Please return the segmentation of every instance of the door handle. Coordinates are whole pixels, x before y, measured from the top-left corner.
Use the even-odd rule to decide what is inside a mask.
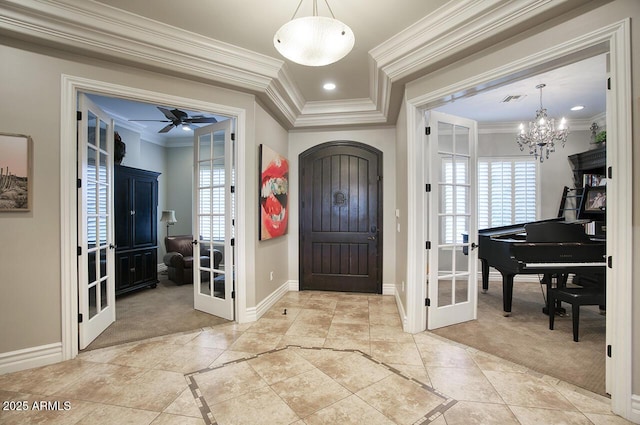
[[[371,240],[376,240],[376,237],[374,236],[370,236],[366,239]]]
[[[471,248],[472,250],[478,248],[478,245],[476,243],[472,243],[471,246]]]

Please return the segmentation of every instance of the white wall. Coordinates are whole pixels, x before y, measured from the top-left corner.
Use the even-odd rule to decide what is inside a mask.
[[[356,141],[375,147],[383,152],[383,193],[382,197],[383,207],[383,269],[382,284],[395,284],[396,271],[395,238],[396,171],[395,128],[382,128],[377,129],[332,131],[299,131],[289,133],[290,185],[290,223],[297,223],[290,227],[288,248],[289,258],[289,276],[294,280],[299,281],[299,270],[298,243],[299,231],[297,225],[299,218],[298,204],[299,176],[299,167],[298,158],[301,153],[314,146],[327,142],[342,140]]]

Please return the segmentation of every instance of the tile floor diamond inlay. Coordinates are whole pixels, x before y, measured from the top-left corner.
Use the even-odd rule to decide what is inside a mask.
[[[288,345],[283,347],[186,374],[190,389],[206,423],[212,425],[230,422],[240,424],[259,423],[267,419],[270,424],[279,423],[287,424],[302,418],[309,423],[329,422],[356,423],[364,419],[370,424],[430,424],[457,402],[448,396],[359,350]],[[406,403],[395,403],[403,399]]]

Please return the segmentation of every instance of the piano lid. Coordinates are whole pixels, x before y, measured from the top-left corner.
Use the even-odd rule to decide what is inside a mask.
[[[484,236],[491,236],[495,237],[515,234],[524,233],[525,231],[525,226],[529,224],[540,223],[556,222],[560,222],[564,221],[564,217],[558,217],[560,218],[555,218],[536,221],[532,222],[515,224],[512,225],[481,229],[478,231],[479,235]]]
[[[578,223],[557,221],[555,222],[545,222],[529,223],[524,226],[526,233],[526,241],[535,243],[546,242],[560,243],[567,242],[576,242],[587,243],[591,242],[590,236],[586,234],[584,226]]]

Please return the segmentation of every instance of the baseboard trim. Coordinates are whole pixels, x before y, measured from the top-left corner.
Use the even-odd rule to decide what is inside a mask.
[[[299,281],[295,280],[290,280],[288,281],[289,285],[289,291],[292,291],[299,292]]]
[[[635,423],[640,423],[640,395],[636,394],[632,394],[631,399],[631,416],[632,417],[626,418]]]
[[[383,283],[382,288],[382,295],[396,295],[396,289],[395,284],[391,283]]]
[[[246,309],[246,317],[248,322],[255,321],[259,319],[263,315],[279,300],[288,292],[291,290],[291,281],[287,281],[278,288],[264,299],[255,307],[251,307]]]
[[[395,299],[397,308],[402,322],[402,327],[404,332],[408,332],[407,330],[408,322],[408,318],[405,312],[404,307],[400,298],[400,293],[394,290]]]
[[[52,364],[63,361],[62,342],[49,344],[0,354],[0,375]]]

